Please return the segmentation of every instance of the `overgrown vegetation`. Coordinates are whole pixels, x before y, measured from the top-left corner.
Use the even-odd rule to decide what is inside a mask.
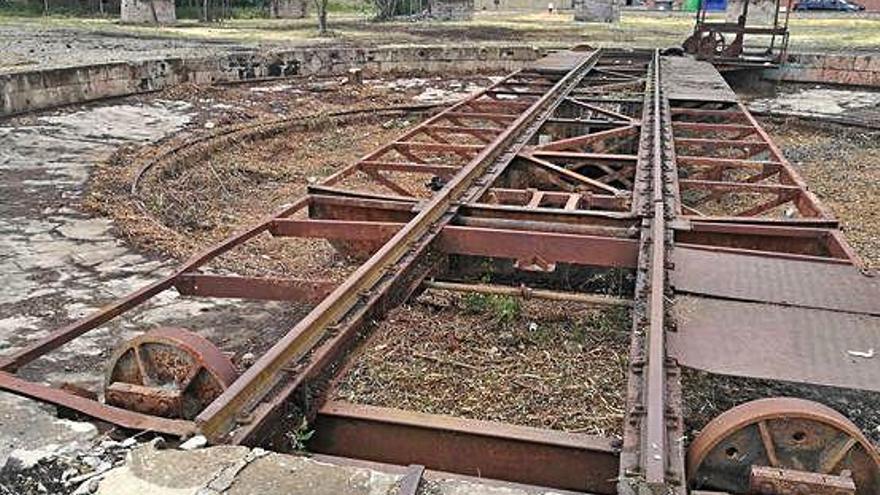
[[[294,430],[286,432],[285,435],[290,443],[290,448],[292,452],[306,452],[308,441],[313,437],[315,430],[309,428],[307,419],[303,417],[301,422],[298,427]]]

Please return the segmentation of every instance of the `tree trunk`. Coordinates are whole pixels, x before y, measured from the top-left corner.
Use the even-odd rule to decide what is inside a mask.
[[[315,0],[316,7],[317,9],[319,34],[323,35],[327,34],[327,6],[328,0]]]

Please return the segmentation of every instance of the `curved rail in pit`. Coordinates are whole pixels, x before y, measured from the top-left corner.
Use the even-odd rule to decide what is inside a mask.
[[[448,102],[413,105],[396,105],[317,113],[312,114],[239,125],[220,129],[214,132],[165,147],[154,157],[149,159],[139,166],[129,188],[130,195],[142,204],[139,191],[141,182],[146,174],[163,161],[170,158],[180,159],[180,153],[187,154],[188,149],[198,146],[208,146],[213,149],[229,140],[264,138],[286,131],[297,125],[307,125],[313,121],[319,121],[323,119],[334,119],[361,115],[390,114],[404,114],[428,111],[452,104]]]

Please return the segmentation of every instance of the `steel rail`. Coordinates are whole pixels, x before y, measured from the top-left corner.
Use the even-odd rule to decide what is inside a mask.
[[[630,352],[631,358],[627,391],[627,415],[624,428],[624,442],[621,458],[619,493],[626,495],[644,494],[665,495],[684,493],[683,454],[679,439],[671,440],[670,428],[678,428],[676,420],[680,415],[675,397],[677,387],[669,381],[675,378],[667,369],[666,328],[667,255],[673,238],[667,216],[673,216],[677,189],[670,179],[675,172],[674,164],[669,164],[671,157],[671,124],[668,120],[667,103],[662,94],[659,53],[655,51],[645,92],[637,180],[641,188],[635,192],[642,214],[641,247],[634,300],[633,333]]]
[[[655,55],[655,68],[652,78],[652,114],[652,155],[651,168],[653,217],[651,221],[650,241],[651,245],[649,282],[650,288],[647,304],[649,315],[647,338],[647,353],[645,367],[645,427],[641,454],[646,483],[655,493],[665,489],[668,458],[666,422],[665,324],[666,254],[666,198],[664,180],[661,117],[659,56]]]
[[[479,284],[439,281],[430,280],[423,283],[423,287],[430,289],[469,293],[474,293],[506,295],[528,299],[543,299],[557,301],[566,301],[598,306],[614,306],[631,307],[633,303],[629,300],[612,296],[597,294],[587,294],[575,292],[567,292],[533,288],[522,285],[517,287],[493,284]]]
[[[280,382],[285,368],[305,355],[320,341],[328,328],[341,320],[371,293],[383,279],[394,278],[395,265],[412,250],[423,236],[433,237],[438,232],[430,233],[435,225],[495,161],[510,161],[525,143],[515,143],[516,138],[536,119],[540,118],[574,87],[598,59],[599,51],[584,58],[550,90],[516,119],[482,151],[477,154],[442,190],[435,194],[420,212],[400,230],[342,284],[295,326],[222,394],[197,416],[196,421],[203,433],[215,441],[225,440],[235,425],[236,416],[255,405]],[[513,144],[514,150],[506,149]],[[499,172],[503,167],[495,167]]]

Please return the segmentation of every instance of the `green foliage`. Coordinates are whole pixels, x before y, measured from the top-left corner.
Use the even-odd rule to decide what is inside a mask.
[[[427,9],[427,0],[398,0],[394,12],[394,16],[404,16],[417,15],[423,12]]]
[[[196,5],[191,6],[185,5],[178,5],[176,8],[176,15],[177,19],[200,19],[201,15],[201,7]]]
[[[292,451],[297,452],[302,452],[306,451],[307,443],[312,437],[314,435],[315,431],[308,428],[308,422],[304,416],[299,426],[294,430],[286,433],[286,437],[290,442]]]
[[[249,5],[253,2],[241,2],[247,5],[235,6],[230,7],[228,13],[229,18],[234,19],[261,19],[269,17],[268,9],[260,5]],[[176,15],[178,19],[201,19],[202,8],[200,4],[194,5],[183,4],[179,1],[176,10]]]
[[[624,333],[628,334],[629,329],[631,326],[631,316],[629,308],[619,307],[609,307],[602,310],[591,312],[585,321],[579,322],[573,328],[572,333],[574,340],[581,343],[587,343],[593,338]]]
[[[489,313],[500,324],[504,325],[509,324],[516,320],[521,315],[521,305],[519,300],[513,296],[491,294],[473,293],[468,293],[464,298],[465,309],[472,313]]]

